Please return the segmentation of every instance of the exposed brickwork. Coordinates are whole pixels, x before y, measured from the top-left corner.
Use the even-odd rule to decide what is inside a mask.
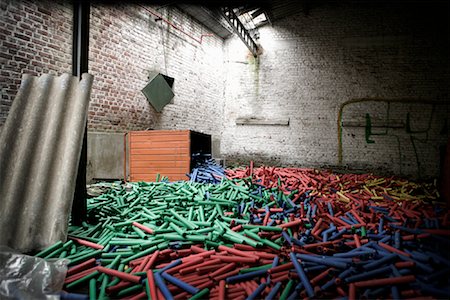
[[[448,31],[448,10],[441,15],[428,11],[428,4],[415,10],[413,4],[399,7],[392,5],[380,7],[334,5],[313,8],[308,16],[302,14],[285,19],[260,29],[260,42],[264,50],[257,63],[248,56],[248,51],[237,38],[226,41],[227,79],[223,134],[221,144],[222,153],[229,163],[254,159],[259,162],[296,166],[338,166],[338,144],[337,121],[340,105],[349,100],[357,98],[404,99],[422,98],[426,100],[448,101],[449,64]],[[343,127],[343,167],[414,176],[438,176],[439,147],[445,144],[448,138],[448,123],[445,131],[445,119],[449,117],[449,104],[434,107],[430,105],[392,103],[389,108],[390,124],[400,124],[401,128],[390,128],[387,136],[377,135],[369,136],[375,143],[367,143],[365,138],[366,112],[374,125],[385,125],[388,108],[386,103],[351,104],[344,108],[343,121],[357,123],[358,127]],[[277,126],[235,125],[235,119],[242,116],[269,117],[290,117],[290,126]],[[408,112],[412,131],[428,131],[420,133],[408,133],[406,125]],[[386,128],[372,128],[373,133],[384,133]]]
[[[217,133],[221,123],[223,92],[222,68],[223,64],[223,40],[215,36],[205,37],[201,44],[188,36],[160,21],[156,21],[146,10],[137,5],[111,6],[93,5],[91,12],[90,71],[95,77],[89,114],[89,128],[101,131],[117,131],[153,129],[190,129],[210,134]],[[173,103],[166,106],[161,113],[157,113],[147,101],[141,90],[146,84],[149,70],[156,70],[175,79],[173,90],[175,94]],[[210,32],[186,15],[173,8],[158,9],[154,7],[148,7],[197,39],[202,35]]]
[[[110,6],[102,5],[92,5],[91,9],[90,34],[89,72],[94,75],[94,82],[88,120],[90,130],[121,132],[129,130],[160,129],[190,129],[210,134],[219,132],[223,105],[223,40],[216,36],[203,37],[201,44],[153,17],[140,6],[131,4]],[[34,74],[71,72],[72,8],[70,2],[22,1],[9,1],[1,0],[0,43],[0,75],[2,96],[0,110],[0,127],[5,120],[20,83],[21,74],[26,73]],[[156,113],[141,92],[147,81],[149,70],[156,70],[175,78],[173,103],[165,107],[163,113]],[[164,8],[148,7],[184,30],[196,39],[200,40],[202,34],[211,34],[209,30],[175,8]]]
[[[66,1],[37,1],[0,0],[0,88],[1,92],[0,107],[0,128],[4,123],[21,81],[22,74],[26,73],[36,75],[44,73],[60,74],[64,72],[71,72],[72,30],[71,26],[72,12],[72,6]]]
[[[431,5],[417,8],[415,3],[396,7],[387,2],[381,5],[361,6],[337,4],[314,7],[308,16],[301,14],[284,19],[259,29],[263,53],[256,62],[238,38],[232,38],[224,42],[216,36],[204,37],[202,44],[156,19],[135,3],[117,6],[91,5],[89,71],[95,76],[89,113],[89,130],[123,132],[128,130],[159,129],[189,129],[212,134],[215,140],[220,139],[222,156],[230,163],[252,159],[262,163],[275,163],[283,165],[320,167],[325,166],[369,170],[413,176],[432,176],[438,174],[440,148],[448,140],[449,104],[435,106],[421,103],[374,102],[349,104],[343,109],[342,120],[347,126],[342,128],[342,164],[338,165],[338,115],[340,107],[347,101],[358,98],[448,100],[449,65],[448,10],[442,9],[443,16],[427,10]],[[0,129],[6,117],[20,82],[21,74],[60,73],[71,71],[71,41],[72,7],[68,1],[14,1],[0,0]],[[156,70],[175,78],[173,103],[165,107],[162,113],[156,113],[140,91],[146,85],[149,70]],[[210,31],[174,7],[167,6],[163,8],[149,7],[197,39]],[[290,118],[290,126],[235,125],[236,117]],[[366,137],[366,114],[373,124],[371,135]],[[376,127],[385,125],[388,111],[390,128]]]

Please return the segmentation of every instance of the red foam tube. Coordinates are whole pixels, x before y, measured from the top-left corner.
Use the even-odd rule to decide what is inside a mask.
[[[275,282],[280,282],[288,280],[290,278],[289,273],[290,272],[285,272],[287,273],[280,273],[283,275],[279,276],[276,276],[275,278],[275,276],[271,278],[271,281],[277,283]]]
[[[232,248],[227,247],[222,245],[219,245],[218,248],[219,250],[229,252],[227,253],[233,254],[239,256],[241,256],[253,258],[255,257],[255,254],[249,253]]]
[[[102,266],[98,266],[97,269],[100,272],[113,276],[117,277],[123,280],[135,283],[140,283],[141,278],[139,276],[128,274],[128,273],[115,270],[107,268]]]
[[[216,276],[220,275],[232,270],[236,267],[236,263],[230,263],[226,265],[213,272],[208,275],[212,278],[214,278]]]
[[[221,300],[225,300],[225,289],[226,283],[225,285],[225,280],[221,280],[219,283],[219,292],[218,299]]]
[[[142,292],[137,294],[132,297],[126,299],[129,300],[136,300],[145,299],[146,297],[147,296],[145,291]]]
[[[385,285],[393,285],[409,283],[415,281],[416,279],[414,275],[408,275],[404,276],[394,277],[378,279],[374,279],[363,281],[356,282],[354,283],[355,287],[359,288],[370,287],[375,287]]]
[[[277,226],[283,228],[288,228],[296,226],[303,224],[303,220],[297,220],[289,222],[279,225]]]
[[[383,248],[391,252],[395,253],[409,257],[411,257],[411,254],[405,252],[393,247],[382,242],[379,242],[378,245]]]
[[[360,248],[361,247],[361,243],[358,235],[356,234],[353,235],[353,236],[356,248]]]
[[[219,261],[226,262],[246,263],[255,263],[258,259],[255,257],[250,257],[232,256],[213,255],[210,257],[221,260]]]
[[[271,274],[277,273],[283,271],[289,270],[294,268],[294,266],[292,262],[291,262],[281,265],[268,269],[268,273]]]
[[[133,283],[124,281],[122,281],[117,284],[113,286],[109,287],[106,288],[107,295],[108,294],[114,294],[122,290],[123,289],[127,288],[133,285]]]
[[[157,291],[156,286],[154,280],[153,271],[150,270],[146,272],[147,276],[148,284],[149,284],[150,294],[152,300],[154,299],[158,299],[157,295]]]
[[[89,247],[95,249],[99,250],[104,248],[104,246],[88,241],[78,238],[72,237],[70,237],[68,238],[76,242],[81,245]]]
[[[207,288],[211,288],[214,284],[214,282],[209,280],[209,281],[206,282],[197,286],[196,287],[201,290]]]
[[[400,262],[396,262],[394,265],[395,267],[400,269],[401,268],[411,268],[415,266],[415,262],[413,261],[404,261]]]
[[[191,256],[187,257],[181,259],[183,263],[187,260],[199,257],[204,257],[202,258],[210,257],[211,255],[216,253],[216,251],[214,250],[210,250],[208,251],[202,252],[197,254],[189,255]]]
[[[203,263],[204,259],[202,257],[198,257],[187,261],[177,266],[167,270],[166,273],[170,274],[174,274],[178,272],[180,270],[184,268],[192,266]]]
[[[234,244],[233,248],[234,247],[236,249],[244,251],[254,251],[257,249],[253,247],[248,245],[240,244]]]
[[[356,300],[356,287],[354,283],[350,283],[349,285],[348,300]]]
[[[96,271],[98,267],[96,266],[93,267],[85,270],[84,270],[78,273],[77,273],[65,278],[64,283],[67,284],[79,279],[90,274],[91,273]]]
[[[217,268],[220,268],[226,265],[227,264],[223,263],[222,264],[207,266],[196,268],[196,270],[197,274],[201,274],[210,273],[212,271],[217,270]]]
[[[322,280],[327,277],[332,269],[333,268],[329,268],[316,276],[310,280],[311,285],[315,285]]]
[[[197,265],[190,266],[183,268],[179,270],[179,273],[183,275],[194,271],[198,268],[201,267],[212,265],[216,265],[220,263],[221,261],[218,259],[213,259],[204,262]],[[213,256],[212,258],[214,258]]]
[[[153,266],[160,253],[160,251],[158,250],[156,251],[155,251],[152,255],[150,259],[146,264],[143,269],[143,271],[145,271],[150,270]]]
[[[240,268],[239,268],[237,269],[236,269],[227,273],[222,274],[218,275],[216,275],[215,277],[209,276],[215,281],[219,281],[228,277],[231,276],[235,275],[239,273]]]
[[[132,226],[133,225],[138,228],[145,232],[150,233],[148,234],[152,234],[155,232],[152,229],[144,225],[137,222],[132,222]]]
[[[69,268],[66,274],[67,277],[74,274],[84,270],[91,266],[95,265],[96,261],[95,257],[90,259],[84,262],[73,267]]]

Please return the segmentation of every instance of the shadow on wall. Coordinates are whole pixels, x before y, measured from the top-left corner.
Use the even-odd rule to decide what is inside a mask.
[[[370,164],[376,162],[386,166],[386,170],[395,168],[397,174],[425,178],[437,176],[436,172],[441,166],[439,149],[445,145],[449,136],[448,103],[444,101],[431,101],[412,99],[354,99],[341,104],[338,117],[338,165],[365,164],[370,168]]]

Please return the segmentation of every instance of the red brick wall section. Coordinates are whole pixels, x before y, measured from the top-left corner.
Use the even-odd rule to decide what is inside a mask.
[[[31,74],[36,75],[44,73],[60,74],[64,72],[71,72],[72,30],[72,7],[68,1],[31,1],[9,0],[0,0],[0,89],[1,93],[0,106],[0,128],[4,123],[21,81],[22,74]]]
[[[132,4],[108,6],[93,4],[91,10],[91,28],[89,62],[90,73],[95,76],[89,114],[89,129],[99,131],[110,131],[121,132],[129,130],[162,129],[190,129],[210,133],[220,130],[223,98],[223,40],[216,36],[204,38],[201,44],[183,33],[172,28],[162,21],[157,21],[140,5]],[[157,113],[140,91],[147,83],[150,70],[155,70],[175,78],[173,103],[166,106],[161,113]],[[197,39],[203,34],[212,33],[187,15],[172,7],[162,7],[146,6]]]
[[[201,44],[153,17],[141,6],[136,4],[113,5],[91,4],[89,64],[89,72],[94,75],[94,82],[89,110],[88,125],[90,130],[108,132],[122,132],[130,130],[161,129],[189,129],[209,133],[220,131],[223,102],[223,40],[216,36],[206,36]],[[5,120],[20,83],[21,75],[25,73],[37,74],[71,72],[72,30],[72,7],[70,1],[49,1],[1,0],[0,22],[0,70],[1,88],[0,129]],[[140,91],[148,81],[147,77],[152,69],[175,78],[173,103],[165,107],[162,113],[157,113]],[[209,30],[176,8],[170,7],[147,7],[169,20],[198,40],[202,34],[211,34]]]

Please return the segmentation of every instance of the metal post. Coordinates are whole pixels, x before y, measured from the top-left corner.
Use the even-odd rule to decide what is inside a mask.
[[[90,6],[89,1],[78,0],[74,0],[73,9],[73,38],[72,61],[72,74],[80,78],[82,74],[88,71],[89,30]],[[86,219],[87,211],[86,171],[87,161],[87,121],[84,133],[83,144],[79,164],[73,203],[72,208],[72,223],[76,225],[80,225],[82,221]]]

